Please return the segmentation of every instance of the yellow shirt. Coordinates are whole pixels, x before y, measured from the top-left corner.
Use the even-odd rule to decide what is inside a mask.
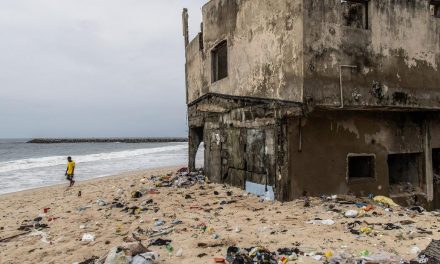
[[[67,165],[67,174],[71,175],[72,174],[74,173],[75,163],[74,161],[70,161],[72,162],[68,162]]]

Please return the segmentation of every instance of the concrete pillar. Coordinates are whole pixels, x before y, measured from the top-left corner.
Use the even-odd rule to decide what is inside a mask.
[[[184,8],[182,14],[182,20],[183,32],[185,47],[188,46],[189,42],[189,38],[188,21],[188,9],[186,8]]]
[[[424,128],[424,150],[425,168],[426,188],[426,192],[428,204],[432,202],[434,198],[433,174],[432,155],[431,139],[430,132],[430,123],[429,121],[425,121]]]

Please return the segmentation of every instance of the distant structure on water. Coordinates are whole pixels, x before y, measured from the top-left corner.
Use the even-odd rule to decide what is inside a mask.
[[[188,142],[188,138],[174,138],[40,138],[32,139],[26,143],[45,144],[68,143],[161,143],[184,142]]]

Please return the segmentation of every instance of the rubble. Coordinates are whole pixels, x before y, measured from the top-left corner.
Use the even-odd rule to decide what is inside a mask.
[[[154,176],[149,179],[154,182],[156,187],[177,187],[179,188],[192,186],[197,183],[204,184],[206,179],[205,178],[203,170],[200,170],[196,172],[188,172],[188,168],[181,168],[174,174],[169,174],[165,176]]]

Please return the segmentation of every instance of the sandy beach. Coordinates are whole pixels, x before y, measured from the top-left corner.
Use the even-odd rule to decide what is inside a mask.
[[[334,255],[346,253],[356,256],[367,251],[370,256],[386,253],[393,254],[399,259],[410,260],[418,255],[417,249],[424,250],[433,239],[440,239],[440,230],[437,212],[418,213],[398,207],[388,211],[378,205],[358,218],[345,218],[344,213],[348,210],[359,210],[355,205],[317,198],[311,198],[311,207],[304,207],[304,200],[299,200],[286,203],[265,201],[242,190],[217,184],[197,184],[188,188],[158,187],[156,192],[147,192],[139,198],[132,198],[132,192],[154,188],[155,183],[149,180],[153,174],[157,176],[175,172],[178,168],[164,168],[125,174],[83,182],[77,182],[73,188],[66,188],[67,184],[14,193],[0,196],[0,263],[79,263],[90,258],[103,256],[113,247],[121,245],[136,230],[150,230],[165,229],[172,226],[172,231],[161,238],[170,240],[173,248],[171,252],[163,246],[149,246],[149,250],[160,253],[159,263],[214,263],[214,257],[225,257],[228,246],[247,247],[262,246],[272,251],[282,248],[297,248],[303,252],[315,252],[309,256],[301,256],[296,260],[287,263],[323,263],[319,256],[330,252]],[[48,225],[41,232],[18,230],[21,225],[38,217],[43,218],[40,222]],[[130,213],[118,208],[111,208],[110,203],[118,201],[126,208],[149,203],[149,210]],[[82,242],[82,236],[87,233],[94,234],[94,242]],[[361,231],[358,235],[350,231],[350,226]],[[335,222],[330,225],[323,224],[322,219]],[[156,226],[159,220],[164,221],[163,226]],[[171,225],[175,220],[181,220],[180,224]],[[104,201],[106,205],[97,203],[98,199]],[[143,245],[148,246],[149,240],[144,240]],[[44,208],[49,208],[44,215]]]

